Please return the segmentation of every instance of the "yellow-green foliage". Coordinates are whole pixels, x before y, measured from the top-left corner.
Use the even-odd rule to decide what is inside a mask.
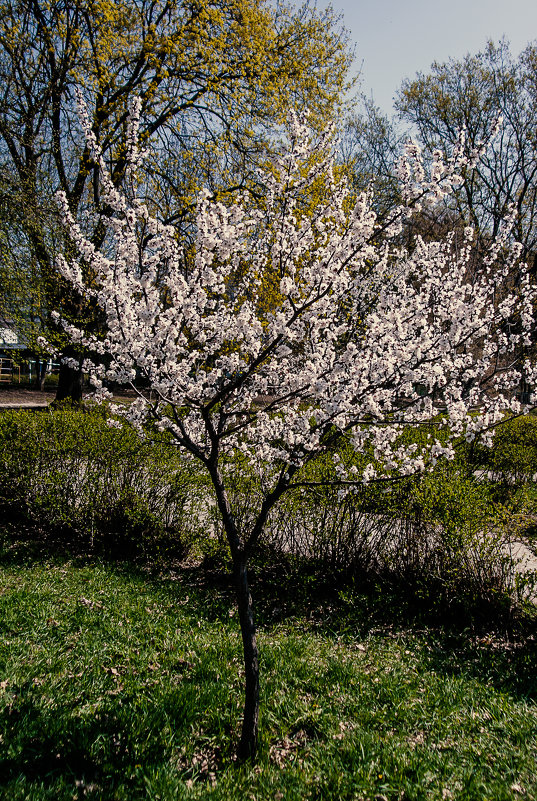
[[[53,218],[42,213],[57,187],[65,191],[74,214],[92,207],[102,211],[99,183],[92,158],[81,137],[72,86],[82,87],[94,131],[117,185],[125,181],[126,117],[130,101],[137,95],[142,99],[141,139],[149,154],[140,176],[151,210],[177,225],[178,235],[188,246],[197,191],[207,185],[218,199],[228,199],[239,190],[253,186],[262,197],[262,187],[256,186],[256,165],[275,144],[290,108],[310,108],[310,123],[319,129],[341,109],[351,58],[347,37],[332,10],[321,12],[307,4],[299,10],[289,3],[274,5],[263,0],[153,0],[76,0],[68,4],[58,0],[0,0],[0,79],[6,88],[1,113],[0,139],[13,162],[6,165],[21,190],[17,203],[26,210],[20,223],[28,265],[32,264],[31,287],[42,294],[39,305],[31,301],[25,316],[36,316],[38,307],[45,321],[52,308],[94,327],[99,324],[94,310],[82,306],[54,271],[54,255],[58,247]],[[91,236],[100,245],[104,234],[98,223]],[[91,225],[89,214],[83,213],[83,226]]]
[[[100,549],[139,553],[148,548],[153,554],[161,547],[182,555],[188,549],[197,531],[197,503],[201,503],[199,470],[184,460],[163,436],[142,438],[131,427],[115,428],[108,425],[105,417],[97,412],[66,410],[50,412],[5,412],[0,415],[0,510],[5,518],[21,519],[53,531],[70,542],[77,538],[86,545]]]
[[[490,471],[495,479],[513,484],[525,481],[532,481],[537,472],[537,418],[533,414],[513,419],[498,427],[495,432],[493,446],[489,448],[479,447],[475,448],[473,457],[476,462]]]

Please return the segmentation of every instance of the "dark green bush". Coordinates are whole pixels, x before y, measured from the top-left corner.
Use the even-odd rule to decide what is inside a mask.
[[[261,545],[287,558],[309,561],[319,573],[338,581],[344,578],[389,583],[400,591],[446,607],[500,600],[516,603],[533,591],[531,580],[521,579],[507,550],[517,504],[498,496],[497,483],[484,476],[492,471],[512,476],[517,466],[529,479],[535,456],[536,420],[514,422],[516,436],[511,437],[508,425],[499,429],[492,451],[474,448],[473,462],[463,448],[456,462],[440,464],[434,472],[419,478],[357,486],[354,493],[344,493],[328,483],[336,478],[332,455],[326,455],[300,473],[299,480],[316,483],[315,487],[298,487],[284,496],[271,513]],[[110,427],[102,413],[71,410],[6,412],[0,415],[0,514],[44,528],[62,540],[121,555],[184,555],[195,540],[209,564],[229,566],[229,551],[204,473],[176,450],[162,434],[141,439],[134,429]],[[230,473],[230,492],[239,524],[248,528],[264,497],[258,478],[245,458],[237,455],[223,468]],[[342,450],[335,457],[345,460],[355,457]]]
[[[466,451],[467,465],[473,476],[477,477],[482,484],[486,484],[496,503],[510,509],[510,528],[514,536],[523,538],[527,541],[535,541],[537,537],[537,416],[532,415],[511,419],[497,427],[494,436],[492,447],[484,447],[478,443],[469,446]]]
[[[43,412],[13,411],[0,414],[0,510],[4,518],[17,518],[55,532],[57,537],[76,539],[94,549],[134,554],[164,550],[184,556],[197,532],[198,507],[206,493],[202,492],[199,470],[183,458],[162,434],[142,439],[131,427],[111,428],[102,413],[63,409]]]

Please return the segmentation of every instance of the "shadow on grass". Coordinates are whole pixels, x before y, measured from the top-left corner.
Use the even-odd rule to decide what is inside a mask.
[[[537,699],[537,610],[533,607],[513,612],[506,599],[491,600],[477,598],[453,599],[449,604],[435,597],[434,587],[396,581],[391,577],[356,575],[344,577],[330,574],[311,563],[300,562],[268,551],[254,559],[249,575],[258,627],[268,634],[275,625],[292,623],[294,630],[313,631],[321,637],[365,640],[369,636],[409,638],[426,652],[424,659],[431,670],[448,675],[466,675],[519,698]],[[235,604],[230,565],[211,562],[189,563],[161,554],[157,560],[138,555],[131,559],[111,553],[98,556],[119,574],[152,584],[172,602],[190,597],[192,605],[203,609],[203,616],[207,621],[229,623],[229,610]],[[51,560],[59,562],[66,560],[74,567],[90,565],[97,558],[85,550],[83,543],[66,543],[45,532],[18,528],[16,538],[13,529],[4,528],[0,564],[29,566]]]
[[[161,733],[165,726],[167,715],[174,714],[178,728],[188,737],[179,702],[160,710],[156,707],[150,720],[145,720],[137,705],[136,698],[123,696],[121,704],[109,702],[109,708],[97,712],[90,717],[71,716],[67,710],[47,712],[39,707],[40,697],[29,688],[16,688],[25,695],[16,699],[16,703],[0,717],[2,728],[11,755],[0,760],[0,786],[6,786],[22,777],[32,786],[41,785],[44,789],[57,787],[58,783],[79,788],[80,797],[85,797],[88,786],[95,792],[106,790],[107,795],[98,797],[110,797],[115,786],[120,785],[123,790],[132,788],[132,798],[137,797],[133,789],[139,785],[138,773],[145,773],[167,763],[169,759],[169,747]]]
[[[38,782],[46,786],[55,782],[59,776],[66,776],[75,781],[101,784],[106,770],[102,757],[107,744],[119,740],[120,728],[112,725],[112,720],[105,721],[97,716],[92,720],[73,722],[65,716],[46,714],[38,706],[34,698],[30,696],[22,699],[17,697],[17,703],[2,722],[5,735],[10,738],[10,750],[14,755],[0,761],[0,774],[5,785],[22,775],[30,782]],[[120,770],[124,761],[120,753],[114,753],[114,771]],[[101,741],[101,753],[95,753],[94,746],[95,741]],[[18,731],[24,722],[24,733]]]
[[[496,602],[470,599],[444,604],[423,588],[398,584],[388,577],[353,576],[344,580],[338,576],[323,574],[316,565],[293,562],[273,554],[251,568],[250,577],[258,627],[267,634],[277,625],[291,623],[294,630],[314,631],[318,636],[335,639],[364,640],[371,636],[412,639],[416,646],[424,651],[424,663],[438,674],[470,676],[487,685],[521,698],[537,700],[537,611],[533,607],[514,613],[509,604],[501,599]],[[181,586],[188,587],[191,599],[198,592],[208,619],[225,621],[234,602],[233,588],[229,569],[207,569],[202,565],[179,567]],[[176,569],[148,576],[148,580],[156,582],[173,594],[179,576]]]
[[[96,680],[101,658],[98,648],[94,651],[96,662],[87,661],[87,684],[71,696],[51,698],[55,689],[34,684],[33,676],[17,686],[10,684],[0,706],[0,729],[3,739],[0,760],[0,791],[14,792],[8,797],[41,801],[92,798],[142,799],[150,797],[149,782],[160,775],[179,789],[185,780],[198,782],[201,793],[210,771],[228,767],[238,781],[230,760],[239,723],[241,695],[239,637],[235,637],[225,658],[238,661],[220,682],[222,652],[196,665],[186,662],[184,653],[172,650],[166,655],[160,645],[148,649],[139,665],[133,655],[133,667],[143,675],[116,695],[116,679]],[[500,616],[492,608],[451,605],[441,616],[433,594],[365,575],[344,578],[321,571],[319,567],[265,551],[252,564],[251,580],[258,623],[266,644],[276,627],[280,638],[303,632],[334,642],[395,639],[416,658],[420,672],[468,678],[519,699],[537,699],[535,617]],[[17,569],[69,566],[70,570],[100,567],[100,581],[113,583],[117,575],[133,583],[137,593],[147,586],[152,603],[169,607],[174,622],[177,608],[193,610],[186,629],[203,619],[229,629],[238,623],[228,615],[235,602],[229,566],[208,560],[197,564],[162,557],[157,560],[119,558],[119,554],[88,555],[83,543],[68,543],[45,532],[15,527],[1,531],[0,565],[13,571],[10,581],[17,586]],[[324,730],[302,710],[298,724],[281,713],[277,725],[288,728],[280,744],[322,740]],[[149,658],[171,672],[153,683]],[[144,618],[145,599],[141,604],[143,625],[137,631],[149,641],[155,632]],[[89,615],[88,606],[75,607],[69,630],[79,629],[76,615]],[[110,638],[110,620],[105,618],[100,646]],[[354,767],[355,745],[340,752]],[[175,675],[183,669],[185,678],[172,687],[168,675]],[[207,759],[206,773],[194,759],[194,753]],[[346,673],[335,673],[326,680],[344,682]],[[326,797],[343,797],[337,784]],[[114,644],[121,662],[123,639]],[[178,791],[160,798],[183,797]],[[142,646],[137,635],[132,650]],[[295,675],[280,678],[291,683]],[[215,629],[207,627],[211,639]],[[58,628],[59,639],[66,631]],[[271,743],[267,742],[265,760]]]

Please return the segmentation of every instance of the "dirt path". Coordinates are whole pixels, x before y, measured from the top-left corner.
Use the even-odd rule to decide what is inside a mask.
[[[46,408],[54,399],[55,395],[55,391],[51,390],[40,392],[32,389],[13,386],[7,387],[0,387],[0,409],[33,408]]]
[[[515,563],[517,572],[524,573],[537,573],[537,554],[527,544],[521,541],[514,541],[504,547],[505,553],[513,559]]]
[[[54,389],[48,389],[42,392],[30,388],[14,385],[4,386],[0,385],[0,409],[35,408],[46,408],[54,399],[56,393]],[[125,389],[113,394],[113,400],[119,402],[123,402],[134,399],[136,396],[133,390]]]

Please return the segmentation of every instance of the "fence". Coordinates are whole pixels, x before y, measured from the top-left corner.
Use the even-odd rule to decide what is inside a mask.
[[[15,383],[32,386],[36,380],[41,364],[39,361],[31,359],[17,363],[7,356],[0,356],[0,384],[11,384]],[[60,364],[50,361],[46,365],[46,378],[47,384],[54,383],[60,368]]]
[[[11,383],[15,382],[20,383],[21,377],[20,365],[15,365],[11,359],[2,357],[0,360],[0,383]]]

